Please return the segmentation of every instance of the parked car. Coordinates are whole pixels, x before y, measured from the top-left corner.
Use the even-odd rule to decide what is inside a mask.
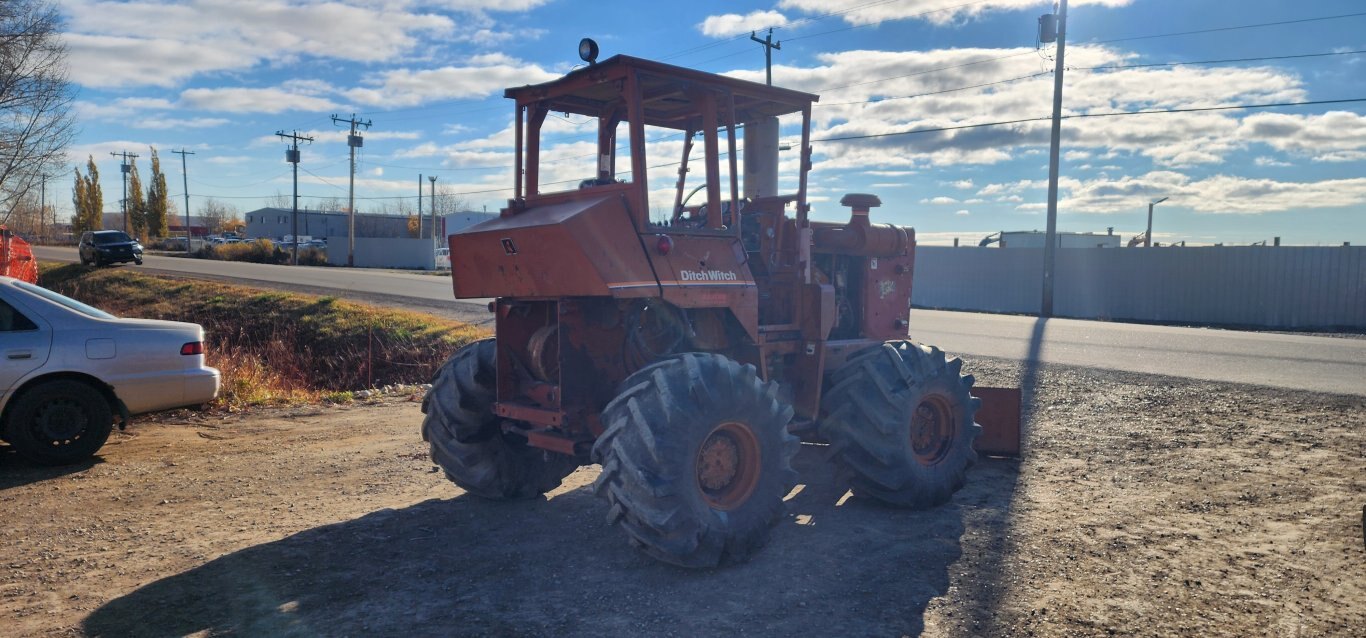
[[[0,414],[0,437],[25,457],[42,464],[66,464],[89,458],[103,446],[117,417],[124,428],[130,415],[205,403],[218,396],[220,372],[204,363],[204,332],[199,324],[145,319],[123,319],[41,287],[8,277],[0,277]]]
[[[80,260],[83,265],[93,264],[97,266],[102,266],[107,264],[132,262],[140,266],[143,262],[143,248],[140,243],[122,231],[114,230],[103,230],[101,231],[87,231],[81,234],[78,249]]]
[[[450,248],[439,248],[435,250],[435,269],[442,270],[448,270],[451,268],[450,253]]]

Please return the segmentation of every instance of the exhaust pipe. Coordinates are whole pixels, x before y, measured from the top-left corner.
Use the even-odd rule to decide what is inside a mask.
[[[851,219],[845,224],[814,221],[810,223],[814,233],[813,251],[874,257],[891,257],[905,254],[913,240],[913,235],[909,235],[906,229],[889,224],[871,224],[869,216],[870,209],[881,205],[880,198],[871,194],[849,193],[841,199],[840,204],[851,208]]]

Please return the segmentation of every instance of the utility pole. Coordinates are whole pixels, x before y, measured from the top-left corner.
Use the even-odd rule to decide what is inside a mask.
[[[765,39],[762,40],[758,39],[754,31],[751,32],[751,40],[765,46],[766,69],[766,84],[772,86],[771,67],[773,49],[781,50],[781,42],[772,42],[772,37],[773,29],[770,27]]]
[[[292,145],[286,152],[286,161],[293,165],[293,191],[291,220],[293,237],[293,247],[292,264],[298,266],[298,245],[299,241],[298,228],[298,194],[297,181],[298,163],[300,159],[300,152],[298,148],[299,141],[303,140],[311,143],[313,138],[299,135],[296,130],[288,135],[283,130],[277,131],[276,135],[291,141]]]
[[[343,120],[335,114],[331,115],[334,123],[347,122],[350,126],[350,132],[348,136],[348,145],[350,152],[350,168],[348,210],[348,267],[354,267],[355,237],[355,217],[354,194],[355,159],[356,149],[363,146],[363,137],[357,133],[357,126],[362,126],[368,129],[372,124],[370,120],[358,121],[353,113],[349,120]]]
[[[437,176],[433,175],[428,177],[431,187],[429,199],[429,207],[431,214],[431,236],[435,247],[436,239],[436,221],[435,198],[435,183],[437,180]]]
[[[191,254],[192,233],[190,219],[190,209],[186,157],[187,155],[196,153],[181,149],[170,152],[182,155],[182,172],[185,206],[185,216],[186,248],[187,254]]]
[[[417,230],[417,237],[421,239],[423,220],[423,206],[422,202],[423,196],[423,175],[419,173],[418,184],[417,216],[419,221],[419,227]]]
[[[123,179],[123,198],[121,201],[125,233],[131,233],[129,221],[129,213],[127,207],[127,182],[131,167],[129,160],[140,156],[125,151],[120,153],[110,153],[111,156],[122,158],[121,171]]]
[[[1057,237],[1056,221],[1057,213],[1057,197],[1059,174],[1060,136],[1063,87],[1067,0],[1061,0],[1054,17],[1056,34],[1056,51],[1052,123],[1051,131],[1046,236],[1044,252],[1043,286],[1040,316],[1047,318],[1053,315],[1055,261]],[[1051,16],[1040,17],[1040,41],[1045,42],[1045,24]]]

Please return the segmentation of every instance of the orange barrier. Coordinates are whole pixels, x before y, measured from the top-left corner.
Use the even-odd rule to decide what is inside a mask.
[[[0,226],[0,275],[12,277],[36,284],[38,272],[36,260],[33,255],[29,244],[4,226]]]

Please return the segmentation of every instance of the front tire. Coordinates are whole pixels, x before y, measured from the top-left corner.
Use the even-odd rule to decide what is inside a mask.
[[[9,441],[19,454],[33,462],[44,465],[61,465],[75,463],[90,458],[103,446],[112,431],[113,413],[105,396],[87,383],[73,380],[55,380],[30,388],[17,398],[11,409],[8,431]]]
[[[981,429],[972,418],[981,401],[969,395],[974,380],[971,375],[960,376],[962,362],[959,358],[947,359],[940,349],[922,346],[909,341],[893,341],[859,352],[829,377],[822,401],[825,416],[819,424],[820,433],[828,440],[839,478],[850,486],[855,494],[895,506],[922,510],[947,502],[965,481],[966,472],[977,460],[972,444]]]
[[[790,463],[800,444],[786,429],[794,409],[777,399],[778,384],[761,381],[753,365],[742,365],[718,354],[686,354],[655,363],[632,374],[622,385],[624,389],[604,410],[602,419],[606,429],[593,448],[593,458],[603,466],[593,490],[611,503],[607,521],[620,525],[633,543],[658,560],[686,567],[712,567],[724,562],[741,562],[767,542],[771,528],[784,512],[783,500],[798,478]]]
[[[425,415],[422,427],[423,440],[429,443],[433,461],[443,469],[448,479],[471,494],[491,500],[506,500],[532,498],[558,487],[562,479],[579,467],[576,458],[531,447],[522,436],[502,431],[501,421],[492,411],[496,397],[495,340],[489,339],[467,345],[456,352],[439,370],[421,408]]]

